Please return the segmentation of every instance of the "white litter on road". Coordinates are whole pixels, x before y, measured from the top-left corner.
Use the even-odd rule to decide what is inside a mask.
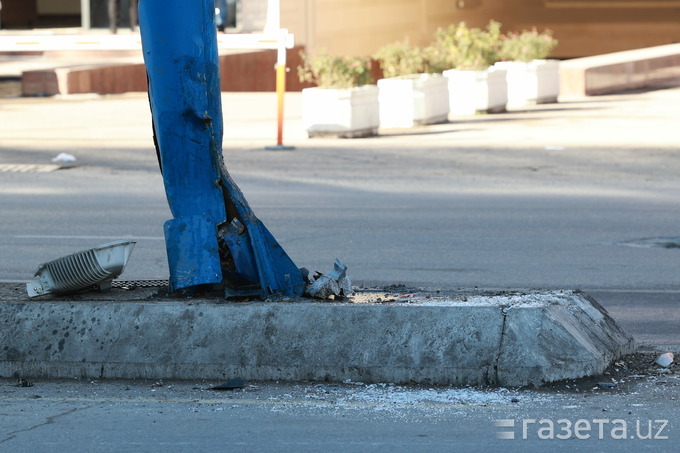
[[[385,386],[378,384],[372,384],[355,391],[348,391],[337,402],[350,406],[357,403],[374,406],[379,409],[385,410],[395,407],[423,406],[462,406],[469,407],[474,406],[511,405],[521,401],[522,396],[517,392],[506,389],[483,390],[467,388],[441,389],[425,389],[413,390],[395,386]]]
[[[540,400],[549,401],[550,396],[504,388],[490,389],[462,388],[442,388],[416,389],[388,384],[359,385],[355,387],[318,385],[303,389],[304,399],[314,406],[337,411],[366,411],[407,420],[417,421],[426,418],[441,416],[454,411],[463,415],[470,410],[511,410],[521,408],[524,403],[535,403]],[[282,405],[275,411],[286,410],[286,401],[281,401]],[[294,404],[289,408],[294,411]],[[352,382],[345,385],[356,384]]]
[[[55,158],[51,159],[51,162],[56,163],[69,163],[77,161],[76,157],[70,154],[61,152]]]

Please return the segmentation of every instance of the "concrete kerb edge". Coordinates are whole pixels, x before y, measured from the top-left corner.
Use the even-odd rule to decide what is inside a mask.
[[[477,385],[508,386],[539,385],[546,382],[601,373],[612,361],[633,350],[633,341],[597,303],[581,292],[509,292],[505,295],[450,298],[438,302],[424,299],[390,304],[325,302],[227,303],[172,301],[142,302],[69,301],[0,302],[0,346],[0,377],[198,379],[223,379],[233,377],[255,380],[289,380],[386,382],[401,383],[416,382],[432,385]]]
[[[634,341],[598,303],[585,293],[576,292],[578,297],[561,299],[564,295],[559,295],[557,300],[533,310],[520,306],[510,306],[505,311],[506,319],[502,343],[499,348],[498,381],[507,386],[540,385],[544,383],[570,378],[577,378],[600,374],[615,360],[624,355],[634,352],[635,346]]]

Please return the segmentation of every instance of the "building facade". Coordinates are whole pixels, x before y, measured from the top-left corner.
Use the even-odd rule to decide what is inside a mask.
[[[337,53],[360,56],[369,55],[383,45],[406,38],[415,44],[426,45],[437,28],[464,21],[470,26],[482,27],[492,19],[501,22],[505,31],[514,31],[536,27],[540,30],[551,29],[560,43],[553,53],[555,57],[570,58],[680,42],[680,0],[278,0],[280,4],[280,24],[295,34],[297,44],[304,46],[312,52],[322,48]],[[0,14],[0,28],[18,28],[75,26],[83,24],[93,27],[106,27],[106,0],[2,0],[3,9]],[[267,10],[271,0],[230,0],[233,22],[230,30],[236,32],[257,32],[262,30],[267,20]],[[125,3],[130,0],[121,0],[121,12],[126,10]],[[122,27],[126,18],[122,17]]]
[[[406,38],[419,45],[428,44],[437,28],[464,21],[470,26],[483,27],[492,19],[503,23],[503,31],[517,31],[534,27],[553,30],[559,44],[552,55],[561,58],[578,57],[680,42],[680,0],[281,0],[281,23],[296,35],[296,41],[311,50],[324,48],[334,52],[356,55],[368,55],[384,44]]]

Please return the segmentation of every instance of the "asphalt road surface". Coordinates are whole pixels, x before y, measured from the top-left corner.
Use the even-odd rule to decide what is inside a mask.
[[[326,272],[336,257],[346,264],[355,285],[403,284],[424,287],[451,287],[584,289],[595,297],[645,349],[680,351],[680,277],[676,269],[679,255],[680,164],[678,140],[680,88],[545,105],[506,114],[477,116],[419,129],[382,131],[381,137],[355,140],[307,140],[301,125],[300,96],[287,96],[286,144],[296,146],[293,151],[265,151],[275,138],[275,100],[271,94],[225,94],[225,163],[255,211],[298,265]],[[131,237],[138,241],[123,279],[167,279],[162,224],[170,218],[152,144],[149,113],[144,93],[119,96],[0,100],[0,281],[28,281],[40,263],[104,242]],[[12,431],[0,440],[0,448],[31,445],[30,451],[55,451],[69,444],[69,432],[104,452],[124,448],[142,451],[219,451],[221,443],[242,451],[317,451],[323,448],[339,451],[452,451],[454,444],[490,451],[497,443],[493,418],[540,418],[543,405],[549,417],[594,418],[605,409],[604,402],[589,405],[557,397],[541,405],[537,393],[522,410],[490,414],[456,406],[456,402],[415,398],[413,424],[401,423],[399,416],[376,420],[374,402],[359,404],[358,409],[337,412],[305,406],[307,389],[282,390],[271,397],[285,399],[283,418],[267,403],[239,404],[228,421],[201,414],[209,407],[175,395],[169,405],[149,393],[140,401],[106,392],[100,397],[81,387],[72,392],[86,392],[72,400],[58,384],[45,393],[18,395],[8,380],[0,409],[3,421],[12,420]],[[658,451],[677,451],[678,432],[675,427],[669,442],[579,442],[575,440],[502,444],[509,451],[579,451],[637,451],[646,447]],[[675,389],[678,383],[661,378],[644,393],[623,395],[616,402],[616,417],[673,418],[675,403],[668,394],[650,404],[659,389]],[[40,172],[61,152],[77,157],[71,168]],[[447,407],[438,422],[417,411],[440,403]],[[173,425],[193,427],[184,445]],[[120,441],[120,432],[131,432],[131,445]],[[223,437],[233,423],[239,435]],[[98,431],[77,431],[90,422]],[[644,404],[645,414],[635,412],[633,404]],[[223,413],[230,407],[215,403],[214,410]],[[152,420],[165,427],[160,431],[149,428]],[[43,428],[59,439],[40,437]]]
[[[299,266],[328,271],[336,257],[347,265],[355,285],[397,284],[453,287],[583,289],[594,295],[641,343],[680,345],[680,277],[676,268],[680,252],[680,232],[678,225],[680,160],[675,131],[680,115],[673,107],[680,97],[680,90],[672,89],[541,106],[520,112],[464,118],[452,123],[411,130],[384,131],[379,138],[356,140],[307,140],[300,122],[300,96],[289,94],[285,138],[296,147],[294,151],[265,151],[275,137],[274,99],[271,94],[225,94],[225,162],[255,211]],[[1,171],[0,280],[20,281],[29,280],[39,263],[110,240],[134,237],[138,242],[124,279],[167,279],[162,225],[170,217],[152,144],[148,109],[144,94],[100,97],[88,95],[49,99],[5,99],[0,102],[0,164],[25,164],[38,166],[30,172]],[[77,157],[73,168],[43,173],[36,172],[62,152]]]

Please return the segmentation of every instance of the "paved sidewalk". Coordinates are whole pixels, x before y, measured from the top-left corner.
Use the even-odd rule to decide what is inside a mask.
[[[21,38],[26,42],[32,42],[31,38],[48,39],[52,36],[69,35],[82,35],[84,40],[88,40],[91,36],[107,38],[105,42],[101,45],[98,51],[65,52],[51,51],[46,56],[41,53],[27,54],[14,54],[0,50],[0,80],[8,78],[20,78],[23,72],[27,71],[63,67],[101,64],[106,63],[138,63],[142,61],[141,51],[134,51],[110,52],[109,44],[118,40],[127,42],[133,37],[140,34],[121,29],[117,35],[111,35],[106,29],[98,29],[84,30],[80,28],[59,28],[55,29],[11,30],[0,29],[0,38],[8,38],[17,37]]]
[[[347,140],[325,139],[308,140],[302,124],[302,106],[300,92],[285,93],[284,142],[307,147],[380,147],[389,142],[402,147],[418,146],[422,157],[445,146],[468,147],[498,147],[532,149],[539,147],[559,157],[570,147],[586,148],[620,147],[624,149],[651,148],[676,149],[678,143],[674,127],[680,119],[680,113],[674,108],[680,98],[680,88],[592,97],[551,104],[545,104],[501,114],[462,116],[449,123],[409,129],[382,130],[379,138]],[[18,147],[30,149],[40,137],[45,137],[47,147],[58,146],[49,139],[58,136],[78,147],[82,137],[96,135],[116,140],[115,130],[123,126],[133,133],[118,143],[112,142],[111,146],[119,148],[148,146],[150,118],[146,93],[128,93],[121,95],[100,96],[93,94],[72,95],[47,98],[20,98],[0,99],[1,134],[4,148]],[[235,93],[222,93],[225,130],[224,148],[271,143],[276,137],[276,93]],[[29,136],[19,133],[29,129],[34,132]],[[600,154],[593,154],[593,159],[601,159]]]

